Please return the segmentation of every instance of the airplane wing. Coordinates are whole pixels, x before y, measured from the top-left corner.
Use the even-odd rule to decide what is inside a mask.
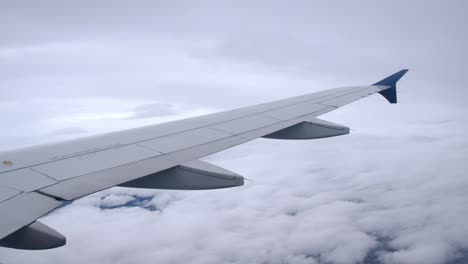
[[[408,70],[402,70],[370,86],[344,87],[243,108],[192,118],[52,144],[33,147],[0,153],[0,246],[23,249],[45,249],[58,247],[65,244],[65,238],[58,232],[35,220],[74,199],[115,186],[139,188],[172,189],[182,189],[186,190],[226,188],[243,185],[243,176],[197,159],[260,137],[278,139],[312,139],[349,134],[349,128],[316,118],[318,116],[375,93],[380,93],[391,103],[397,103],[396,83]]]

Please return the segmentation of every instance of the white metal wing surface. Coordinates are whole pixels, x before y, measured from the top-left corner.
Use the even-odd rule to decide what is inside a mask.
[[[380,93],[391,103],[396,103],[396,83],[408,70],[402,70],[370,86],[363,86],[339,88],[248,107],[187,119],[58,143],[33,147],[0,153],[0,227],[0,246],[24,249],[44,249],[57,247],[65,244],[65,238],[59,233],[35,220],[71,200],[114,186],[141,188],[176,189],[209,189],[233,187],[243,185],[243,177],[232,172],[198,160],[203,157],[260,137],[279,139],[311,139],[343,135],[349,133],[349,128],[315,118],[347,104],[376,93]]]

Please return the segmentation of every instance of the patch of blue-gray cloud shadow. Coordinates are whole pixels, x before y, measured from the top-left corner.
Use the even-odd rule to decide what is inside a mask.
[[[96,206],[100,208],[100,209],[107,210],[119,208],[132,207],[139,207],[146,210],[151,211],[160,211],[163,209],[159,208],[158,208],[154,205],[150,203],[154,196],[146,196],[132,195],[130,196],[134,199],[131,199],[122,203],[110,204],[104,203],[100,203]],[[103,196],[105,197],[101,197],[101,201],[103,201],[107,196]]]
[[[398,251],[394,249],[389,245],[392,240],[390,237],[377,235],[372,235],[375,237],[377,242],[377,246],[371,248],[362,262],[364,264],[377,264],[384,263],[381,258],[382,253],[385,252],[394,252]]]
[[[391,245],[393,238],[390,236],[378,234],[368,234],[376,238],[377,245],[369,250],[362,262],[362,264],[382,264],[387,263],[382,257],[384,253],[391,253],[398,252],[398,249],[393,248]],[[452,260],[448,261],[447,264],[457,264],[468,263],[468,250],[462,250],[457,252],[457,256]]]

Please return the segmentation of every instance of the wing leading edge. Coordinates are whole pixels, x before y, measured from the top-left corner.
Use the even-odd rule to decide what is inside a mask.
[[[279,139],[314,139],[349,134],[349,128],[316,118],[318,116],[375,93],[379,93],[391,103],[397,103],[396,82],[409,70],[402,70],[370,86],[344,87],[243,108],[192,118],[70,141],[0,153],[0,194],[0,246],[24,249],[45,249],[57,247],[65,244],[65,238],[54,230],[35,220],[69,201],[114,186],[142,188],[191,189],[210,189],[231,187],[243,185],[244,180],[242,176],[197,159],[260,137]]]

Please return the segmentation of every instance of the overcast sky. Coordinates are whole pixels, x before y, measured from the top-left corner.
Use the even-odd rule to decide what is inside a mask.
[[[468,5],[465,1],[219,1],[45,1],[0,0],[0,100],[1,128],[0,149],[7,149],[146,125],[289,97],[335,87],[371,84],[403,68],[411,70],[399,83],[399,105],[390,105],[379,95],[365,99],[321,117],[354,128],[350,135],[313,141],[279,141],[260,139],[211,156],[204,159],[254,180],[239,188],[208,191],[135,190],[126,188],[114,188],[86,197],[58,210],[41,220],[67,236],[67,246],[54,250],[34,252],[0,248],[0,263],[338,263],[468,263],[468,175],[466,130],[468,119],[466,72],[468,68]]]

